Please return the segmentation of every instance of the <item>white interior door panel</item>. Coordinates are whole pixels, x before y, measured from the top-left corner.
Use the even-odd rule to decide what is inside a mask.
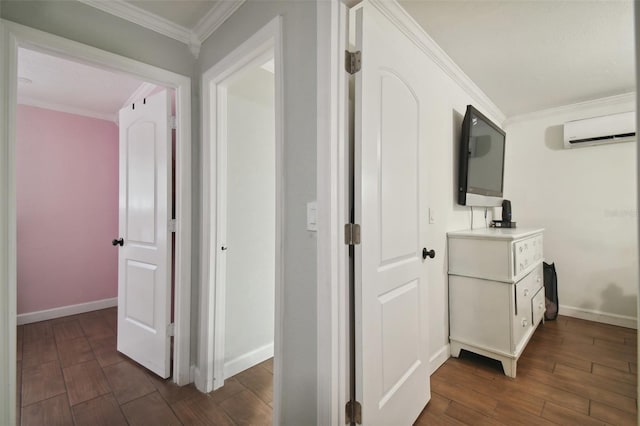
[[[356,398],[362,405],[362,422],[366,425],[412,425],[430,398],[429,369],[426,265],[422,258],[426,216],[421,209],[425,186],[420,164],[423,160],[425,97],[424,77],[419,71],[424,55],[410,40],[369,1],[364,1],[356,10],[356,49],[362,52],[362,68],[355,76],[355,159],[354,204],[355,220],[361,227],[361,244],[355,246],[356,330]]]
[[[119,182],[120,188],[119,211],[119,226],[122,245],[119,249],[118,272],[118,329],[117,350],[164,378],[170,377],[170,339],[167,328],[171,322],[171,257],[168,228],[171,209],[171,182],[170,157],[171,153],[170,98],[165,90],[134,104],[122,109],[119,114],[120,142]]]

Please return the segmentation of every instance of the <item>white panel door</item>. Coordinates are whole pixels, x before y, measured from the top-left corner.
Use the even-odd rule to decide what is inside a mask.
[[[362,420],[364,425],[411,425],[430,399],[426,267],[422,255],[426,215],[421,209],[426,174],[421,172],[422,147],[424,143],[424,73],[420,73],[424,54],[370,2],[366,1],[356,11],[356,46],[362,53],[362,69],[356,74],[355,105],[355,221],[361,225],[361,244],[355,246],[356,325],[356,398],[362,405]]]
[[[170,149],[171,133],[169,120],[170,108],[170,98],[165,90],[123,109],[119,113],[120,142],[119,179],[119,225],[121,242],[118,264],[118,325],[117,350],[164,378],[170,377],[170,339],[168,335],[168,327],[171,321],[171,309],[170,256],[168,226],[170,217],[171,193]]]

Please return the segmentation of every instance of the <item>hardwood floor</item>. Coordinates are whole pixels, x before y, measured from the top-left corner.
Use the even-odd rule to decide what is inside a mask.
[[[179,387],[150,373],[116,351],[116,308],[22,326],[18,327],[17,375],[19,425],[267,425],[271,423],[273,393],[272,386],[273,365],[272,359],[228,379],[224,388],[209,394],[199,393],[193,385]],[[458,359],[450,359],[431,376],[432,398],[415,425],[637,425],[637,339],[636,331],[562,316],[539,327],[519,361],[516,380],[505,377],[498,362],[469,353]]]
[[[635,330],[560,316],[557,321],[549,321],[539,327],[518,362],[516,379],[510,379],[503,374],[500,363],[468,352],[459,359],[451,358],[435,372],[431,379],[432,398],[418,419],[416,425],[637,425],[637,334]]]
[[[273,360],[266,361],[227,380],[224,388],[209,394],[202,394],[192,385],[181,387],[156,376],[116,351],[117,310],[114,308],[21,326],[17,330],[17,380],[18,388],[17,403],[18,425],[88,425],[92,426],[135,425],[266,425],[271,423]]]

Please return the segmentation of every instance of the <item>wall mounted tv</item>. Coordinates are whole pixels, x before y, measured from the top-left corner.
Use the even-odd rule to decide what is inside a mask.
[[[503,130],[472,106],[468,105],[463,122],[460,143],[459,169],[458,201],[459,205],[486,207],[500,206],[502,202],[503,192],[504,162],[505,143],[506,135]]]

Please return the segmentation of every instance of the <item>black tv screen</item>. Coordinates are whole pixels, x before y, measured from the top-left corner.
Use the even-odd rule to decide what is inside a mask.
[[[504,159],[506,134],[503,130],[472,106],[468,105],[463,122],[460,145],[459,168],[459,184],[458,201],[459,205],[491,207],[501,205],[503,193]]]

